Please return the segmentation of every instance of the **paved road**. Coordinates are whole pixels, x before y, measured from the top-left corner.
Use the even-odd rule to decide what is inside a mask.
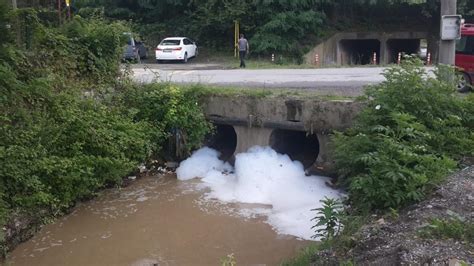
[[[377,67],[306,69],[273,69],[257,70],[237,69],[221,70],[212,68],[205,64],[186,66],[173,64],[171,65],[133,65],[132,68],[134,75],[134,79],[139,82],[148,83],[158,81],[167,81],[175,83],[194,84],[198,83],[219,86],[254,88],[309,89],[320,91],[325,94],[336,95],[356,96],[361,94],[364,86],[381,82],[385,79],[381,74],[385,68]]]

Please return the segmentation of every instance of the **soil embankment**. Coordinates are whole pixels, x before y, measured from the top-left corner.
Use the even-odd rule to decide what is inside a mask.
[[[355,247],[345,254],[332,254],[324,252],[314,255],[326,264],[338,264],[342,261],[351,261],[358,265],[459,265],[463,262],[471,266],[474,262],[474,245],[472,241],[466,241],[451,239],[427,238],[421,236],[420,232],[428,226],[432,226],[430,222],[435,219],[447,221],[458,220],[471,225],[474,221],[474,166],[470,166],[450,176],[445,183],[439,186],[429,199],[403,210],[396,219],[382,218],[371,224],[362,227],[354,237],[357,243]]]

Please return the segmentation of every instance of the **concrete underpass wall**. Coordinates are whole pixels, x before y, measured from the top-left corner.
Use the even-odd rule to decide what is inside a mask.
[[[332,164],[329,134],[334,130],[343,130],[350,127],[354,118],[361,108],[361,104],[350,100],[327,100],[275,97],[259,98],[243,96],[209,96],[204,99],[203,106],[207,118],[216,124],[233,126],[237,136],[237,143],[235,153],[243,152],[254,145],[271,146],[271,136],[275,129],[294,131],[302,131],[309,135],[317,135],[319,146],[317,151],[318,155],[314,167],[321,169],[329,169]]]
[[[246,126],[233,126],[237,134],[237,146],[234,154],[245,152],[251,147],[258,145],[259,146],[268,146],[270,137],[274,129],[269,128],[255,127],[250,128]]]
[[[308,64],[315,64],[315,54],[319,55],[321,65],[352,65],[367,64],[368,57],[372,57],[374,52],[377,54],[377,64],[389,64],[394,62],[394,56],[400,52],[410,54],[419,48],[420,39],[426,39],[428,43],[428,50],[432,55],[435,60],[437,52],[437,46],[436,41],[429,37],[428,32],[392,32],[388,33],[384,32],[353,32],[351,33],[337,33],[322,43],[318,45],[305,55],[305,62]]]

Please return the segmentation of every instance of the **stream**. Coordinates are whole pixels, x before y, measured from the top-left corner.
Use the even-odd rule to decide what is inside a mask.
[[[203,198],[207,190],[198,180],[180,181],[173,175],[146,177],[138,180],[126,188],[105,190],[95,199],[81,204],[70,214],[46,226],[30,240],[20,245],[10,254],[7,265],[151,265],[220,265],[220,260],[233,253],[238,265],[278,265],[284,260],[296,255],[299,249],[308,245],[311,241],[300,240],[293,236],[277,234],[263,216],[246,214],[246,209],[252,204],[224,203]],[[261,208],[270,208],[267,206],[257,206]]]
[[[344,194],[326,185],[330,180],[325,177],[307,175],[302,164],[286,155],[279,154],[270,148],[255,146],[244,153],[236,154],[235,167],[219,159],[219,152],[206,147],[194,152],[192,156],[181,163],[175,174],[171,173],[145,177],[135,181],[128,187],[103,190],[95,199],[79,204],[72,213],[59,219],[55,223],[46,225],[33,238],[17,247],[7,259],[7,265],[179,265],[220,265],[222,260],[231,255],[238,265],[279,265],[285,260],[294,257],[300,249],[311,244],[315,230],[313,218],[317,214],[310,209],[321,207],[323,198],[341,198]]]

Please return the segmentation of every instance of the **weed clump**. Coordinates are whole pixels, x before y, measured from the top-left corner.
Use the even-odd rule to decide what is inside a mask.
[[[432,219],[428,225],[424,227],[420,230],[419,235],[424,238],[435,239],[452,239],[461,241],[465,241],[471,244],[474,244],[474,223],[466,221],[461,220],[456,218],[450,219]]]

